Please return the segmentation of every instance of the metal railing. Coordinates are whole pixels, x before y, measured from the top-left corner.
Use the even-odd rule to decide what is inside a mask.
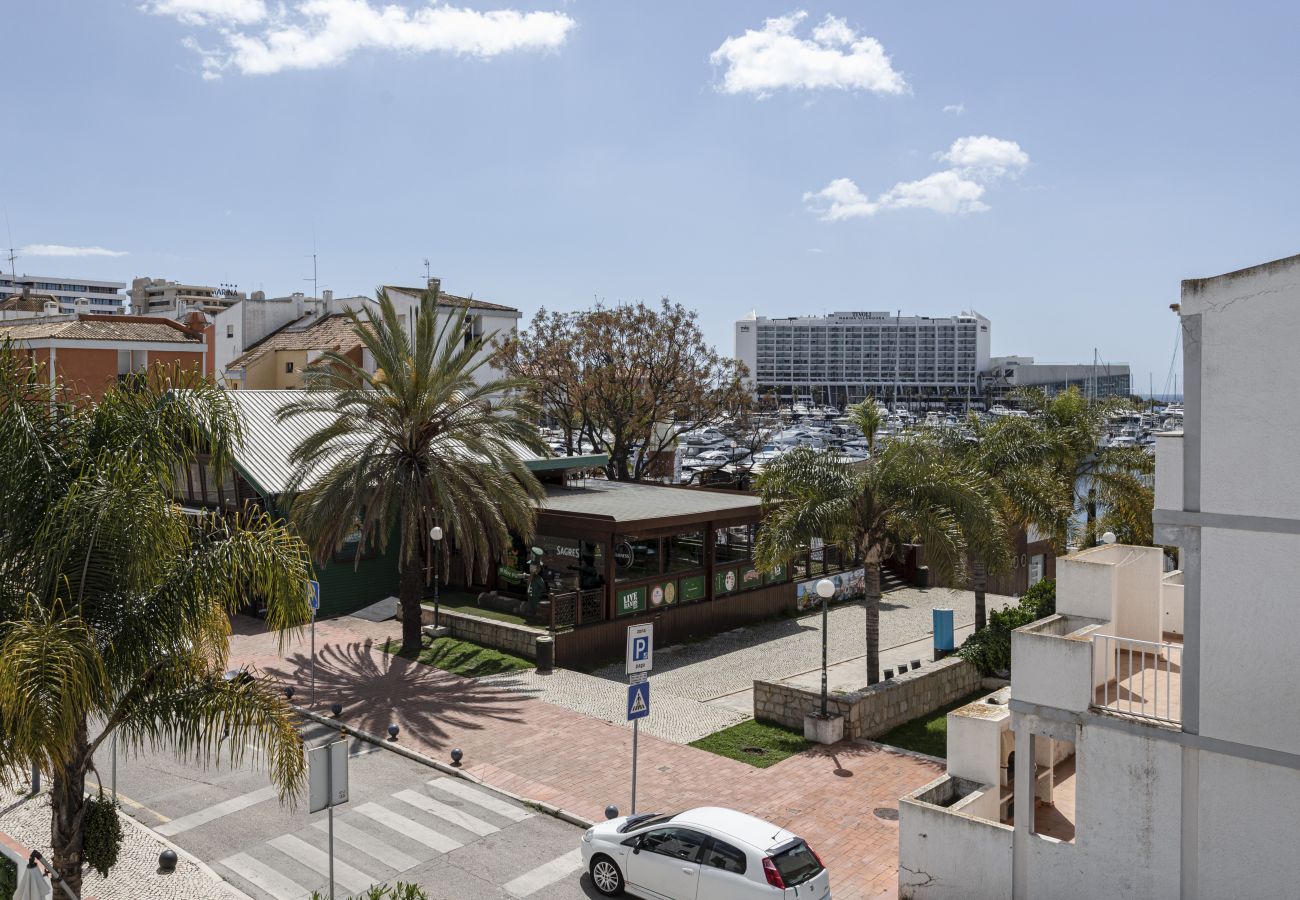
[[[1147,641],[1094,633],[1092,637],[1094,678],[1100,682],[1094,693],[1094,706],[1153,721],[1176,724],[1181,723],[1181,676],[1183,647],[1179,644]]]

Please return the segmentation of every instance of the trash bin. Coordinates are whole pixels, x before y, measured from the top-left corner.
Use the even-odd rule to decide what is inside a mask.
[[[553,637],[549,635],[544,635],[537,638],[535,643],[536,653],[536,671],[546,673],[553,671],[555,658]]]
[[[952,609],[933,608],[932,612],[934,657],[936,661],[942,659],[953,652],[955,639],[954,632],[954,613]]]
[[[927,566],[919,566],[916,568],[915,581],[915,586],[919,589],[928,589],[930,586],[930,572]]]

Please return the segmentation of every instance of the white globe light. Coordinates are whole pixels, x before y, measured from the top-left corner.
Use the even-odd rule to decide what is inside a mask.
[[[830,599],[835,593],[836,588],[833,582],[829,579],[823,578],[817,582],[815,590],[819,596],[825,599]]]
[[[1113,531],[1106,531],[1101,537],[1102,542],[1106,544],[1113,544],[1117,541],[1117,537]]]
[[[430,532],[431,539],[436,542],[441,540],[443,537],[443,529],[439,526],[433,526]]]

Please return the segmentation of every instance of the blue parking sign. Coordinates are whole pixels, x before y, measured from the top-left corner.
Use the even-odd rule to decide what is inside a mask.
[[[632,721],[649,716],[650,702],[649,681],[628,685],[627,721]]]
[[[320,605],[320,585],[318,581],[314,580],[308,582],[307,594],[310,606],[313,613],[319,609]]]

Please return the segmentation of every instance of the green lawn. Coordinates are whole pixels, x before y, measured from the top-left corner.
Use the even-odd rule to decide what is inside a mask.
[[[941,758],[946,758],[946,714],[951,711],[985,696],[989,692],[982,690],[969,695],[930,713],[907,722],[875,740],[879,742]]]
[[[750,720],[730,727],[693,742],[691,746],[746,763],[759,768],[765,768],[807,749],[813,745],[800,734],[776,725]]]
[[[476,598],[468,593],[459,592],[440,596],[439,605],[442,609],[464,613],[490,619],[521,625],[528,624],[522,617],[505,612],[479,607],[476,602]],[[425,608],[432,610],[434,606],[432,597],[425,597],[422,602]]]
[[[448,637],[434,639],[431,645],[421,650],[417,661],[455,674],[472,678],[534,668],[533,662],[516,656],[469,642]],[[400,647],[400,641],[393,640],[384,643],[381,647],[383,651],[396,654]]]

